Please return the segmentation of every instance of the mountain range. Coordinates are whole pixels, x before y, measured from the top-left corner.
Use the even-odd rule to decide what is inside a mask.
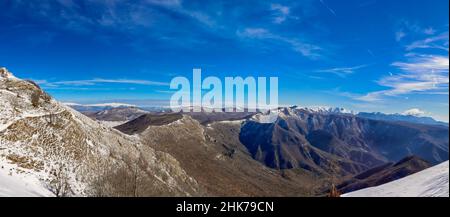
[[[360,117],[377,120],[391,121],[398,122],[406,122],[422,124],[435,125],[439,125],[448,126],[448,123],[437,121],[434,119],[430,117],[402,114],[386,114],[378,112],[371,113],[363,112],[356,114]]]
[[[33,82],[19,79],[3,68],[0,72],[0,154],[1,174],[11,176],[13,180],[33,180],[43,194],[47,191],[56,196],[320,196],[334,183],[343,191],[376,185],[403,177],[448,160],[448,126],[437,124],[427,124],[404,121],[390,121],[364,117],[344,109],[312,109],[296,107],[284,107],[265,112],[254,112],[215,113],[199,112],[175,113],[166,111],[152,112],[129,106],[104,107],[101,111],[87,111],[85,106],[73,105],[74,109],[54,99]]]
[[[434,164],[448,159],[448,127],[442,126],[417,124],[400,122],[388,122],[362,118],[353,115],[343,114],[329,114],[315,113],[302,109],[282,108],[277,111],[273,123],[269,123],[258,121],[272,115],[266,115],[258,114],[258,119],[246,121],[242,127],[240,138],[243,143],[250,151],[254,158],[271,167],[284,169],[300,167],[312,170],[326,170],[343,174],[357,172],[390,161],[397,161],[408,155],[416,155]],[[338,172],[333,168],[339,168]]]

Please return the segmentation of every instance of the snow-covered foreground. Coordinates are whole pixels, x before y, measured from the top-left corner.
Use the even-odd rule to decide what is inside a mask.
[[[0,169],[0,197],[54,197],[55,195],[43,186],[41,182],[37,179],[32,176],[21,174],[11,173],[4,169]]]
[[[449,197],[449,161],[448,161],[422,171],[403,178],[383,185],[364,189],[342,195],[344,197]]]

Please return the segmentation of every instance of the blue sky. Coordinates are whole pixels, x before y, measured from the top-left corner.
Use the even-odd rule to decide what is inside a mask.
[[[358,111],[378,111],[390,113],[399,113],[415,108],[424,114],[448,122],[449,44],[449,4],[447,0],[297,0],[275,1],[238,0],[218,1],[158,0],[117,1],[111,0],[100,1],[92,0],[44,0],[36,1],[2,0],[0,4],[0,65],[6,67],[19,77],[33,79],[59,100],[83,103],[106,102],[134,102],[140,104],[159,103],[169,99],[171,95],[168,84],[176,75],[191,76],[193,68],[201,68],[204,76],[279,76],[280,104],[295,104],[305,106],[337,106]]]

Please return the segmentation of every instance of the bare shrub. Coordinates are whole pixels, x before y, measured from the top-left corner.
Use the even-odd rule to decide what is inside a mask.
[[[95,180],[92,186],[92,195],[99,197],[139,197],[139,169],[137,164],[130,166],[126,165],[122,166],[118,168],[113,168],[109,169],[103,173],[100,177]]]
[[[31,80],[24,80],[27,82],[33,85],[39,89],[40,91],[41,89],[41,87],[35,82]]]
[[[39,90],[35,91],[31,94],[31,102],[33,107],[37,107],[39,106],[39,102],[41,97],[41,91]]]
[[[58,168],[53,170],[51,174],[53,176],[51,182],[50,181],[51,188],[54,194],[58,197],[63,197],[68,196],[73,193],[70,187],[69,180],[67,168],[61,166]]]

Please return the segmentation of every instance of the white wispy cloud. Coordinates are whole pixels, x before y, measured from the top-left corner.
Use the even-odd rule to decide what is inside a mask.
[[[147,80],[143,80],[121,79],[114,79],[94,78],[96,79],[80,80],[71,80],[57,81],[37,80],[36,83],[44,87],[45,88],[57,88],[59,89],[64,88],[68,88],[90,86],[94,86],[100,84],[128,84],[135,85],[158,86],[168,86],[169,84],[170,83]]]
[[[402,30],[400,30],[396,32],[395,35],[396,41],[401,41],[406,35],[406,33]]]
[[[321,56],[318,52],[323,49],[316,45],[309,43],[303,41],[297,38],[286,37],[279,35],[273,33],[267,29],[263,28],[244,28],[246,29],[236,31],[237,36],[241,38],[265,40],[270,40],[283,43],[289,46],[293,50],[307,57],[312,58],[317,58]]]
[[[393,62],[391,66],[396,68],[399,73],[388,72],[389,75],[381,77],[376,83],[382,87],[388,88],[387,89],[371,92],[362,95],[354,94],[349,97],[359,101],[370,102],[380,101],[390,96],[397,96],[414,93],[417,94],[430,94],[437,95],[448,94],[449,82],[449,59],[448,57],[449,35],[448,31],[436,35],[436,31],[433,27],[425,28],[421,28],[420,26],[404,21],[402,21],[403,28],[422,36],[424,39],[414,41],[405,47],[405,60]],[[415,50],[426,49],[436,51],[432,54],[423,54],[415,52]],[[400,31],[397,34],[397,40],[400,40],[406,35]],[[447,51],[447,55],[440,54],[443,50]]]
[[[406,45],[406,50],[409,51],[416,49],[422,48],[432,48],[444,50],[448,51],[449,50],[448,46],[449,38],[449,32],[445,32],[438,35],[426,38],[421,40],[415,41],[407,46]]]
[[[430,27],[425,29],[424,28],[424,33],[428,35],[432,35],[436,33],[436,30],[434,28]]]
[[[180,0],[146,0],[147,3],[169,7],[177,7],[181,6],[182,1]]]
[[[136,32],[142,28],[153,28],[159,24],[158,22],[167,17],[170,13],[193,21],[201,25],[211,26],[215,25],[214,20],[207,14],[200,10],[188,8],[185,7],[182,0],[148,0],[126,1],[116,1],[114,0],[102,1],[82,0],[84,1],[64,0],[59,0],[55,1],[47,0],[37,2],[29,1],[13,1],[13,6],[19,8],[27,8],[37,12],[30,15],[38,19],[43,18],[50,18],[50,23],[58,27],[72,31],[82,33],[92,33],[100,28],[106,28],[128,33]],[[83,12],[85,7],[96,11],[95,15]],[[55,16],[55,11],[58,11],[57,16]]]
[[[426,114],[426,112],[418,108],[411,108],[413,109],[409,109],[401,113],[404,115],[418,116],[422,116]]]
[[[332,14],[335,16],[337,16],[335,11],[330,7],[322,0],[319,0],[322,5]]]
[[[260,39],[264,39],[273,38],[274,36],[269,30],[262,28],[246,28],[242,31],[238,31],[237,34],[238,36],[243,37],[253,38]]]
[[[329,69],[325,69],[319,70],[316,72],[332,73],[337,75],[341,77],[345,77],[348,75],[355,73],[355,71],[356,71],[362,68],[367,67],[367,65],[357,65],[359,66],[347,67],[338,67]]]
[[[381,100],[381,96],[383,96],[384,92],[385,91],[373,91],[375,92],[370,92],[364,95],[353,95],[351,98],[355,99],[353,100],[368,102],[374,102],[379,101]]]
[[[403,19],[397,23],[397,30],[395,33],[395,37],[396,41],[401,41],[404,37],[412,35],[412,36],[421,35],[429,35],[429,36],[433,35],[438,31],[432,27],[423,27],[416,23]]]
[[[433,73],[448,72],[449,64],[449,60],[448,56],[432,55],[420,55],[413,58],[408,62],[395,62],[391,65],[397,67],[404,71],[409,72],[409,74],[413,74],[416,76],[428,76]]]
[[[284,22],[289,16],[290,14],[290,8],[287,6],[286,6],[279,4],[271,4],[271,10],[274,12],[273,17],[274,15],[273,22],[274,23],[279,24]]]
[[[195,10],[189,9],[183,6],[183,1],[181,0],[145,0],[148,4],[153,5],[154,5],[165,8],[173,12],[178,14],[192,19],[203,25],[205,25],[209,27],[212,27],[216,25],[216,23],[214,19],[207,14],[199,10]]]
[[[402,73],[383,77],[377,83],[381,86],[390,88],[385,90],[370,92],[365,95],[353,97],[354,99],[362,101],[371,102],[383,100],[387,96],[395,96],[412,93],[441,94],[447,92],[448,94],[449,76],[449,60],[447,56],[431,55],[422,55],[410,59],[406,62],[395,62],[391,64],[402,71]]]

